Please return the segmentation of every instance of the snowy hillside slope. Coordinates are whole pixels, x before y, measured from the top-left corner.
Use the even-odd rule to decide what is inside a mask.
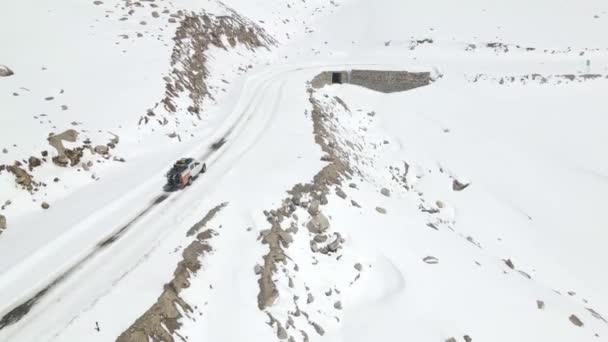
[[[608,336],[608,293],[605,203],[608,176],[605,93],[608,86],[608,7],[602,2],[589,0],[577,3],[538,0],[490,4],[476,0],[419,2],[407,1],[162,1],[158,0],[47,4],[23,1],[0,13],[0,24],[16,33],[2,36],[0,62],[15,73],[0,78],[0,163],[0,201],[11,200],[0,212],[7,225],[0,233],[0,341],[171,341],[175,340],[334,341],[416,340],[421,341],[602,341]],[[430,85],[387,95],[349,84],[313,88],[310,83],[320,72],[353,69],[427,71],[433,78]],[[163,175],[174,159],[189,155],[205,160],[210,169],[191,186],[177,193],[162,193]],[[80,132],[75,142],[66,142],[68,166],[63,166],[46,138],[72,128]]]

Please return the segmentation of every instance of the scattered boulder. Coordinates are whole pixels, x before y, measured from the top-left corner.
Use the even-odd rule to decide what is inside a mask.
[[[46,210],[47,209],[51,206],[46,202],[42,202],[41,207]]]
[[[381,192],[381,194],[387,197],[390,197],[391,194],[389,189],[385,188],[382,188],[380,192]]]
[[[329,221],[326,216],[321,213],[319,213],[313,217],[307,224],[307,227],[310,232],[316,234],[321,234],[326,231],[329,227],[330,225]]]
[[[463,338],[465,341],[466,342],[472,342],[472,338],[468,335],[464,335]]]
[[[6,200],[4,204],[0,207],[1,210],[5,210],[4,209],[12,204],[12,201],[10,200]]]
[[[69,162],[70,166],[74,166],[78,164],[79,164],[84,152],[84,148],[80,147],[79,148],[71,149],[65,149],[65,153]],[[55,158],[53,158],[53,160],[57,165],[57,162]]]
[[[323,243],[328,240],[328,236],[323,234],[318,234],[314,236],[313,241],[317,243]]]
[[[570,322],[575,325],[579,327],[582,327],[584,325],[583,323],[576,315],[572,314],[569,318]]]
[[[423,261],[428,264],[436,264],[440,261],[435,257],[431,256],[426,256],[428,257],[423,258]]]
[[[105,155],[109,153],[109,148],[107,146],[103,145],[98,145],[94,148],[94,152],[103,155]]]
[[[7,154],[8,152],[9,151],[5,148],[3,148],[2,151],[2,153]]]
[[[446,338],[445,342],[457,342],[457,340],[453,337],[451,337],[447,339]]]
[[[324,334],[324,329],[318,324],[314,322],[309,323],[311,324],[317,333],[321,336],[325,335]]]
[[[338,301],[334,303],[334,308],[338,310],[342,310],[342,306],[341,301]]]
[[[30,172],[31,171],[35,168],[41,165],[41,160],[33,156],[31,156],[28,160],[28,164]]]
[[[5,216],[4,216],[0,214],[0,232],[6,229],[7,227],[7,222]]]
[[[354,200],[351,200],[351,204],[355,207],[360,208],[362,207]]]
[[[376,207],[375,209],[378,213],[382,214],[386,214],[387,212],[387,210],[385,208],[381,207]]]
[[[540,300],[537,300],[536,303],[537,303],[537,307],[539,310],[543,310],[545,306],[545,305],[544,301]]]
[[[307,298],[307,304],[309,304],[313,302],[314,300],[314,298],[312,294],[310,293],[308,293]]]
[[[461,191],[468,187],[471,184],[469,183],[463,183],[456,179],[453,180],[452,189],[455,191]]]
[[[279,324],[278,326],[277,333],[277,338],[281,340],[284,340],[288,338],[287,332],[286,331],[283,327],[283,326]]]
[[[356,263],[354,266],[354,267],[357,271],[361,272],[363,268],[361,263]]]
[[[0,65],[0,77],[6,77],[14,75],[14,73],[11,69],[4,65]]]
[[[254,269],[254,273],[257,275],[261,274],[263,270],[263,267],[260,265],[255,265]]]
[[[336,193],[340,198],[345,199],[346,199],[347,195],[346,194],[342,189],[338,187],[336,190]]]
[[[315,199],[310,204],[308,208],[308,213],[312,216],[314,217],[315,216],[319,213],[319,209],[320,203],[319,201]]]
[[[335,253],[340,247],[341,249],[341,244],[343,241],[339,233],[335,233],[335,240],[319,250],[319,251],[324,254]]]
[[[513,262],[509,259],[503,259],[504,262],[509,268],[514,269],[515,269]]]

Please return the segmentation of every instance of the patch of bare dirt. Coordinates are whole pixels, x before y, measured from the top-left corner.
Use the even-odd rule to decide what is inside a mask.
[[[116,342],[145,342],[149,341],[160,342],[175,342],[173,334],[182,325],[179,321],[182,317],[180,310],[186,312],[194,311],[180,296],[181,291],[190,286],[189,278],[201,268],[200,258],[213,250],[208,241],[217,233],[211,228],[197,234],[195,240],[182,251],[182,259],[178,264],[173,274],[173,278],[164,286],[161,294],[155,303],[125,331],[117,338]],[[205,216],[188,231],[188,236],[193,235],[206,226],[227,203],[223,203],[210,210]]]

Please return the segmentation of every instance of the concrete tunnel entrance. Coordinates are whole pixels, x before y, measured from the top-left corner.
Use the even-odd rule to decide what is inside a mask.
[[[432,80],[430,72],[387,71],[381,70],[346,70],[342,71],[326,71],[315,76],[311,82],[312,88],[321,88],[326,85],[335,84],[351,84],[361,86],[376,91],[387,93],[405,91],[430,84]]]
[[[337,72],[332,72],[332,84],[342,84],[342,77],[341,73]]]

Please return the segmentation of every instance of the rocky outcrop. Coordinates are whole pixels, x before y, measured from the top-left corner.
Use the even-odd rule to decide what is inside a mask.
[[[217,16],[207,13],[191,13],[187,15],[180,11],[174,16],[180,20],[173,40],[174,44],[171,59],[170,74],[164,78],[165,84],[165,94],[160,103],[162,110],[158,110],[157,106],[148,110],[146,114],[140,117],[139,124],[147,124],[151,122],[155,122],[163,126],[168,123],[168,118],[162,115],[161,111],[171,114],[182,112],[187,113],[201,119],[203,101],[206,97],[212,99],[207,82],[209,72],[207,64],[208,50],[215,47],[226,50],[240,45],[252,50],[257,48],[268,47],[275,44],[275,40],[256,24],[240,16],[235,12],[228,9],[230,15]],[[177,117],[169,116],[175,123],[180,124]]]

